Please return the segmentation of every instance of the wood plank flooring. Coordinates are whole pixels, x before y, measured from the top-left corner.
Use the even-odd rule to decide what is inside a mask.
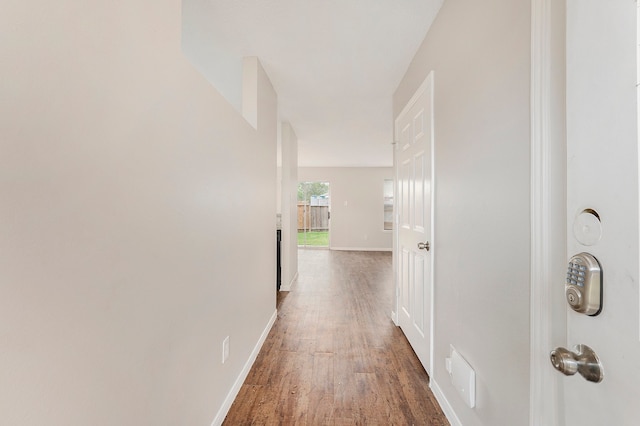
[[[291,292],[280,292],[278,299],[278,318],[223,424],[227,426],[250,425],[449,425],[428,386],[429,379],[403,334],[391,321],[392,272],[390,252],[350,252],[308,249],[299,251],[299,277]]]

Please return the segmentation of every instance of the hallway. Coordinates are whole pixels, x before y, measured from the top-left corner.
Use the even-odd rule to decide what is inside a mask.
[[[391,322],[392,271],[391,252],[352,252],[307,249],[299,251],[299,277],[291,292],[280,292],[278,300],[278,318],[225,420],[224,425],[444,425],[448,424],[428,386],[428,377],[401,331]]]

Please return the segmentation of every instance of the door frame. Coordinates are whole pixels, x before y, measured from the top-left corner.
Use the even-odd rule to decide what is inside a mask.
[[[558,284],[564,276],[566,265],[566,202],[565,61],[566,57],[565,48],[566,6],[564,0],[531,0],[531,190],[530,337],[530,425],[560,425],[564,421],[563,407],[560,401],[562,386],[560,375],[552,367],[549,360],[549,353],[554,347],[566,344],[566,309],[562,292],[563,287]]]
[[[400,284],[398,278],[399,269],[398,265],[399,257],[397,252],[399,245],[399,220],[397,207],[398,177],[399,172],[396,153],[399,148],[398,120],[405,114],[428,88],[431,94],[430,105],[433,118],[434,115],[434,71],[431,70],[398,115],[394,119],[394,134],[393,151],[394,173],[394,199],[393,222],[393,243],[392,254],[394,293],[395,301],[393,305],[395,310],[391,315],[394,324],[399,327],[400,300],[399,302]],[[435,162],[435,123],[432,119],[430,152],[431,158],[431,171],[430,176],[431,182],[430,205],[431,220],[429,224],[431,235],[430,243],[431,247],[431,253],[428,259],[430,266],[430,314],[429,365],[424,368],[431,375],[434,370],[434,337],[436,328],[434,322],[435,316],[434,312],[435,304],[435,254],[433,250],[436,245],[435,222],[435,203],[436,185]]]

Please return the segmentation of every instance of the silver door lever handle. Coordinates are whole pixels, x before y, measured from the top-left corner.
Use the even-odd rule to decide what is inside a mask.
[[[418,249],[423,250],[429,251],[430,249],[430,244],[427,240],[427,242],[422,242],[418,243]]]

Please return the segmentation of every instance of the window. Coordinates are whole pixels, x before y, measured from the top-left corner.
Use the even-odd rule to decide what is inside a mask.
[[[392,179],[385,179],[384,182],[383,196],[384,198],[384,216],[383,214],[384,222],[384,230],[393,230],[393,215],[394,193],[394,183]]]

